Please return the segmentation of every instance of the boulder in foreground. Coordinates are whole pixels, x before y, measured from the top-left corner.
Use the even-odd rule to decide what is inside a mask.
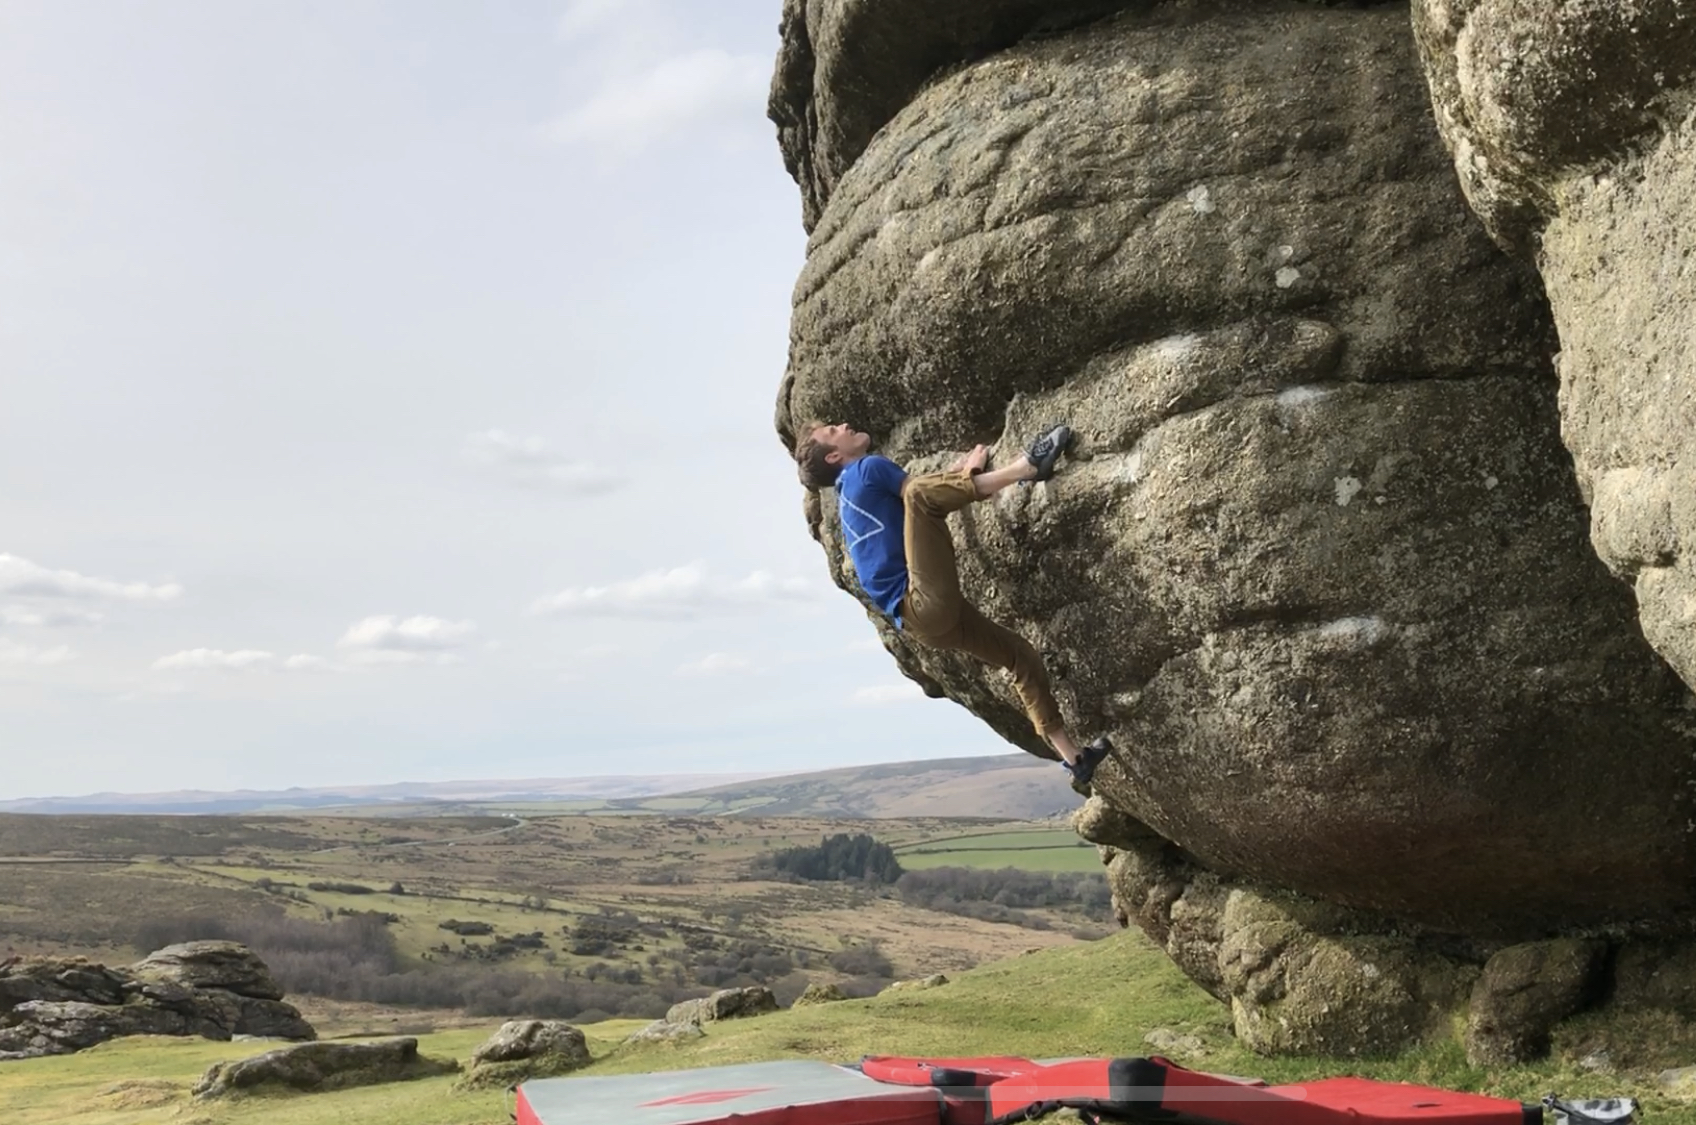
[[[197,1099],[212,1099],[267,1086],[314,1092],[417,1079],[459,1072],[460,1064],[455,1060],[441,1060],[419,1055],[417,1038],[403,1037],[368,1043],[310,1043],[287,1047],[235,1062],[219,1063],[208,1069],[192,1090]]]
[[[563,1021],[521,1020],[508,1022],[473,1053],[471,1069],[459,1085],[467,1089],[506,1086],[533,1079],[561,1076],[580,1069],[592,1062],[583,1031]]]
[[[682,1002],[671,1007],[666,1014],[664,1022],[676,1024],[700,1024],[722,1020],[755,1016],[779,1010],[776,998],[769,988],[754,986],[719,990],[706,997]]]
[[[839,987],[833,984],[811,983],[793,1002],[792,1007],[806,1007],[841,1001],[849,998]]]
[[[193,942],[167,947],[126,968],[112,968],[81,958],[23,958],[0,962],[0,1061],[69,1054],[111,1039],[134,1035],[196,1036],[225,1041],[237,1035],[311,1041],[317,1033],[295,1008],[282,1000],[283,992],[262,960],[243,945],[231,942]]]
[[[664,1042],[670,1043],[702,1037],[704,1032],[701,1026],[695,1023],[675,1023],[660,1018],[626,1037],[625,1042],[631,1044]]]

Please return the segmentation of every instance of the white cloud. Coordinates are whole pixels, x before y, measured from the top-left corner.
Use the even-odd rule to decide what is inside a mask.
[[[735,654],[721,653],[711,653],[697,661],[680,665],[676,670],[676,675],[690,677],[701,677],[748,672],[754,670],[754,663],[746,658]]]
[[[243,650],[229,651],[206,648],[197,648],[172,654],[156,660],[152,667],[156,670],[217,670],[240,671],[265,669],[275,666],[276,658],[271,652],[259,650]]]
[[[876,685],[860,688],[852,694],[851,701],[856,704],[867,706],[878,706],[925,698],[924,694],[917,684],[911,681],[904,681],[900,683]]]
[[[603,586],[572,587],[536,600],[530,607],[531,614],[666,619],[691,619],[711,615],[749,613],[787,605],[793,606],[814,601],[818,594],[815,585],[800,578],[781,579],[765,571],[757,571],[738,581],[723,581],[710,575],[703,564],[696,562],[681,567],[650,572],[636,578]]]
[[[8,606],[0,609],[0,624],[13,626],[57,628],[100,624],[104,619],[104,615],[98,612],[72,607],[57,606],[45,609],[36,609],[19,606]]]
[[[600,495],[616,490],[624,481],[619,475],[602,467],[570,460],[550,451],[540,437],[517,437],[499,429],[491,429],[467,436],[464,447],[464,457],[468,462],[498,473],[516,485],[576,496]]]
[[[544,127],[545,136],[559,143],[595,143],[623,152],[636,152],[663,136],[689,127],[697,132],[739,123],[763,125],[764,108],[770,81],[770,59],[763,55],[730,53],[718,48],[704,48],[670,56],[637,70],[611,74],[597,92]]]
[[[81,598],[103,598],[138,601],[175,599],[183,589],[175,583],[155,585],[139,582],[127,583],[86,576],[70,570],[54,570],[10,554],[0,554],[0,595]]]
[[[376,664],[458,663],[460,658],[454,650],[466,645],[477,629],[471,621],[456,622],[423,615],[402,618],[390,615],[366,617],[349,628],[338,643],[338,647],[357,663]]]
[[[266,650],[223,650],[207,648],[197,648],[172,654],[155,661],[152,666],[155,670],[198,671],[269,671],[280,670],[286,672],[321,671],[344,671],[345,669],[321,657],[309,654],[297,654],[283,659]]]
[[[24,645],[0,637],[0,664],[45,666],[65,663],[75,659],[75,653],[69,647],[61,646],[45,649]]]

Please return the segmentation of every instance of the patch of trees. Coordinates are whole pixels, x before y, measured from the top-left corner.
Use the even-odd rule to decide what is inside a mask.
[[[1028,910],[1046,908],[1078,912],[1093,921],[1108,921],[1112,918],[1110,893],[1104,874],[1092,872],[1032,872],[1011,868],[991,870],[956,867],[943,867],[904,873],[896,883],[896,890],[909,905],[995,922],[1007,923],[1039,930],[1052,929],[1051,923],[1041,916],[1029,914]]]
[[[596,915],[580,918],[569,932],[572,940],[571,953],[581,956],[607,956],[635,941],[638,933],[638,923],[633,915]]]
[[[793,972],[799,967],[807,967],[807,955],[803,952],[792,952],[754,941],[726,941],[710,947],[692,949],[684,955],[680,966],[700,984],[712,988],[724,988],[768,984]]]
[[[494,962],[517,956],[523,952],[546,950],[548,946],[543,934],[539,930],[531,933],[496,937],[492,943],[462,943],[456,948],[445,942],[433,948],[431,952],[443,958],[462,961]]]
[[[377,893],[374,888],[354,883],[325,881],[323,882],[309,882],[307,886],[308,890],[316,892],[325,892],[355,895],[365,895]]]
[[[450,918],[440,923],[437,928],[451,932],[463,937],[480,936],[491,936],[494,932],[493,925],[485,922],[477,921],[462,921]]]
[[[903,876],[903,871],[891,848],[867,834],[846,835],[840,833],[823,839],[817,847],[800,846],[785,849],[757,858],[755,867],[808,881],[846,881],[886,884],[894,883]]]

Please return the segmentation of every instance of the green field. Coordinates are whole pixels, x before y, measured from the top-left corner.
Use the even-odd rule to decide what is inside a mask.
[[[918,870],[949,866],[997,869],[1009,867],[1038,872],[1101,872],[1102,866],[1095,846],[1081,840],[1071,829],[1042,827],[1025,830],[995,831],[935,837],[898,846],[894,849],[903,869]]]
[[[1571,1097],[1628,1094],[1642,1099],[1651,1125],[1696,1125],[1696,1105],[1671,1099],[1647,1078],[1601,1074],[1564,1062],[1492,1070],[1470,1066],[1452,1040],[1388,1060],[1261,1059],[1244,1052],[1230,1035],[1226,1011],[1176,970],[1168,959],[1137,934],[1019,956],[961,974],[944,987],[796,1010],[711,1027],[708,1037],[679,1046],[624,1047],[620,1040],[637,1024],[627,1021],[586,1026],[597,1059],[589,1074],[631,1073],[793,1057],[851,1062],[866,1054],[993,1054],[1121,1056],[1150,1053],[1143,1037],[1156,1028],[1197,1037],[1203,1052],[1187,1061],[1206,1069],[1286,1081],[1349,1073],[1487,1092],[1530,1101],[1553,1089]],[[340,1125],[501,1125],[509,1120],[502,1092],[457,1093],[451,1077],[317,1095],[283,1094],[195,1104],[187,1094],[195,1078],[211,1063],[252,1055],[272,1045],[144,1038],[113,1042],[73,1056],[0,1064],[0,1117],[9,1125]],[[498,1021],[485,1027],[419,1036],[424,1054],[464,1059]]]

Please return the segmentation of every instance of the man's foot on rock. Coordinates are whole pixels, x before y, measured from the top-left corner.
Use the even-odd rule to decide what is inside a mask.
[[[1053,476],[1056,463],[1073,441],[1073,433],[1067,425],[1059,424],[1047,429],[1026,448],[1026,457],[1037,472],[1024,483],[1047,481]]]
[[[1066,767],[1072,775],[1075,783],[1089,785],[1098,764],[1107,757],[1112,748],[1110,741],[1104,735],[1080,750],[1078,760]]]

